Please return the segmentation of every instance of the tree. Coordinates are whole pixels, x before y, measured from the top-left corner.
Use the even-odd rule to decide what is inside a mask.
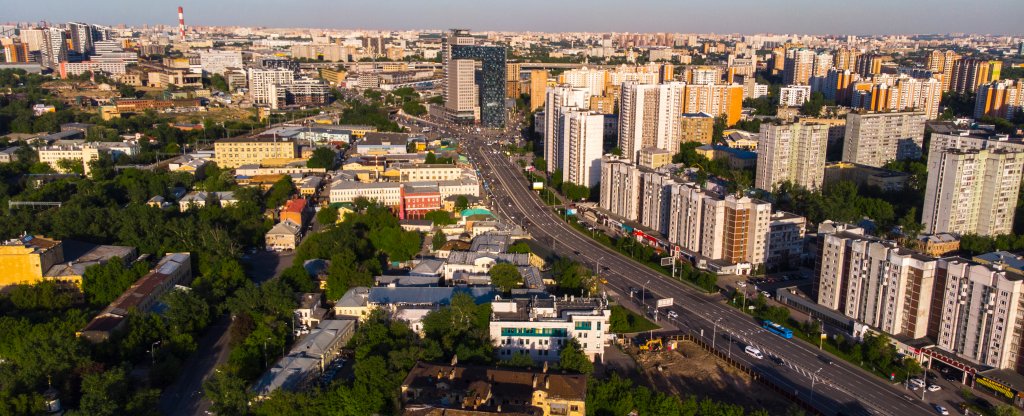
[[[84,165],[81,160],[73,159],[61,159],[57,161],[58,170],[67,173],[72,173],[82,175],[84,174]]]
[[[447,242],[447,238],[443,232],[438,231],[433,234],[432,240],[432,246],[434,250],[438,250],[442,248]]]
[[[120,368],[115,368],[104,372],[86,374],[82,380],[82,396],[79,410],[86,415],[111,416],[122,413],[122,404],[126,402],[129,387],[124,370]]]
[[[810,98],[801,107],[801,113],[813,117],[819,117],[823,108],[826,103],[824,96],[821,92],[815,92],[812,93]]]
[[[281,206],[296,193],[296,188],[290,176],[284,176],[272,185],[268,193],[266,201],[268,207],[277,207]]]
[[[209,324],[211,315],[209,306],[207,302],[192,291],[180,290],[174,290],[164,296],[162,300],[168,307],[163,316],[167,319],[169,327],[177,333],[196,333],[204,328]]]
[[[229,92],[230,88],[226,80],[222,75],[218,74],[213,74],[210,78],[210,84],[213,89],[224,92]]]
[[[456,199],[455,205],[455,209],[457,212],[461,212],[468,208],[469,204],[468,197],[465,195],[458,195]]]
[[[335,168],[336,153],[328,147],[318,147],[313,153],[311,157],[307,162],[307,167],[312,168],[321,168],[331,170]]]
[[[442,226],[449,225],[457,223],[456,222],[451,213],[443,210],[432,210],[425,214],[424,215],[424,219],[429,220],[436,226]]]
[[[582,347],[577,339],[573,338],[563,346],[559,353],[559,368],[562,370],[575,372],[583,374],[589,374],[593,372],[593,364],[583,352]]]
[[[537,171],[541,171],[542,172],[546,171],[547,167],[547,165],[545,159],[541,157],[536,157],[533,162],[533,165]]]
[[[508,252],[511,253],[522,254],[526,254],[531,253],[531,249],[527,243],[522,241],[520,241],[513,244],[508,248]]]
[[[584,200],[590,197],[590,188],[585,185],[580,185],[568,182],[563,182],[561,188],[562,191],[565,197],[572,201],[579,201]]]
[[[514,288],[520,286],[522,283],[522,277],[518,270],[514,265],[506,263],[500,263],[493,266],[488,273],[491,278],[492,284],[503,292],[508,293]]]
[[[712,143],[719,143],[723,141],[724,135],[724,131],[727,127],[727,119],[725,115],[720,115],[715,118],[713,126]]]
[[[325,226],[330,225],[337,223],[339,216],[339,212],[337,208],[332,207],[328,206],[320,209],[316,215],[316,221],[320,224]]]
[[[218,369],[213,375],[204,382],[203,386],[206,396],[212,403],[211,409],[217,414],[231,416],[240,416],[248,413],[248,400],[246,389],[246,382],[238,377],[230,375],[227,371]]]
[[[108,262],[87,267],[83,274],[82,289],[87,300],[94,305],[106,305],[113,301],[148,271],[148,267],[142,262],[129,266],[119,257],[114,257]]]
[[[417,101],[406,101],[402,106],[402,111],[407,114],[416,117],[426,114],[427,110],[422,104]]]
[[[913,207],[900,219],[899,224],[903,233],[908,240],[915,240],[925,227],[918,221],[917,208]]]

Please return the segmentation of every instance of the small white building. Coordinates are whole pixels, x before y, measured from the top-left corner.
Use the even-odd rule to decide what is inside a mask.
[[[609,323],[611,312],[606,300],[599,298],[568,298],[496,300],[492,303],[492,318],[490,324],[490,336],[494,343],[499,359],[508,359],[517,353],[528,353],[533,360],[542,361],[558,360],[560,349],[573,339],[578,341],[583,351],[591,361],[600,362],[603,356],[605,347],[610,344]]]

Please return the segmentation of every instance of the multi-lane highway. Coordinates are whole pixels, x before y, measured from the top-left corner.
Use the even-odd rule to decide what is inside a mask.
[[[786,339],[763,330],[752,318],[725,304],[721,296],[703,294],[623,256],[583,235],[560,219],[540,201],[516,166],[497,148],[478,137],[464,140],[461,144],[481,170],[482,180],[487,181],[490,200],[497,213],[510,221],[522,225],[539,242],[550,245],[556,253],[582,262],[594,268],[600,267],[602,276],[607,280],[606,289],[624,298],[631,288],[644,288],[644,307],[653,307],[657,298],[673,298],[675,305],[669,309],[679,314],[673,323],[682,330],[703,337],[721,351],[753,368],[762,376],[783,389],[790,391],[825,415],[902,415],[935,414],[931,403],[883,380],[801,341]],[[749,345],[755,346],[765,353],[765,359],[757,359],[744,353],[743,348]]]

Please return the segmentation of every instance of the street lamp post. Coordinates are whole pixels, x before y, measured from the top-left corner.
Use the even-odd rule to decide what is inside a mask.
[[[648,284],[650,283],[650,279],[648,279],[642,286],[641,300],[641,304],[644,305],[646,305],[645,300],[646,288],[646,284]]]
[[[712,345],[713,350],[715,349],[717,334],[717,328],[718,322],[722,319],[721,317],[714,321],[714,322]]]
[[[152,364],[155,365],[155,348],[160,345],[162,341],[161,340],[157,340],[151,344],[151,350],[150,348]]]
[[[814,393],[814,386],[816,381],[816,377],[819,372],[824,368],[819,368],[816,372],[812,373],[811,377],[812,379],[811,390],[811,401],[813,401]]]

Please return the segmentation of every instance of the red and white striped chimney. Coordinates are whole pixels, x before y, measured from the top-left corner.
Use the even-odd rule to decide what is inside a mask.
[[[179,30],[180,40],[183,41],[185,40],[185,26],[183,14],[183,9],[180,5],[178,8],[178,12]]]

